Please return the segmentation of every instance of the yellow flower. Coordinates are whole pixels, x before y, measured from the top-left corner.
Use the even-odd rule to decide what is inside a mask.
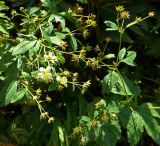
[[[105,40],[108,44],[109,43],[112,41],[112,38],[110,37],[106,37]]]
[[[58,62],[58,60],[56,56],[51,52],[49,52],[49,53],[44,55],[45,61],[48,61],[53,63]]]
[[[61,77],[62,76],[57,76],[56,78],[57,82],[58,82],[62,85],[66,87],[67,87],[67,82],[68,82],[66,77],[65,76]]]
[[[150,17],[152,17],[156,14],[153,12],[149,12],[148,15]]]
[[[54,118],[52,117],[51,116],[48,120],[48,122],[49,124],[54,122]]]
[[[135,21],[138,23],[142,21],[142,18],[140,17],[136,17]]]
[[[116,7],[116,11],[120,12],[124,11],[125,8],[121,5],[117,6]]]
[[[129,19],[130,15],[128,11],[122,11],[120,14],[121,19]]]
[[[45,67],[47,68],[41,67],[39,69],[38,78],[46,82],[50,82],[52,80],[51,67],[49,66]]]

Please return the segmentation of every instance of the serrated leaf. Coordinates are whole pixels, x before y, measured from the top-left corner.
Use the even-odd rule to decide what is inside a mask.
[[[116,146],[117,141],[120,139],[121,134],[121,130],[118,122],[116,121],[115,123],[115,120],[113,125],[113,123],[109,124],[110,123],[106,124],[103,128],[102,126],[102,137],[101,135],[102,139],[102,143],[103,145],[112,146]]]
[[[140,95],[140,91],[141,91],[139,87],[140,86],[135,86],[133,82],[134,81],[129,80],[128,78],[124,76],[125,77],[121,76],[121,78],[119,75],[119,79],[117,83],[118,84],[115,84],[111,91],[112,93],[116,94],[125,95],[129,95],[134,96],[136,97]]]
[[[39,12],[39,7],[29,7],[29,9],[27,10],[29,14],[30,15],[31,15],[37,12],[38,10]]]
[[[132,113],[129,119],[127,126],[127,133],[128,141],[131,146],[137,145],[137,144],[139,141],[144,130],[144,125],[143,120],[140,114],[135,111],[133,112]]]
[[[31,49],[33,49],[34,45],[35,46],[37,41],[25,41],[25,40],[21,42],[16,46],[12,48],[13,55],[23,54],[27,51]]]
[[[127,127],[127,123],[128,123],[130,117],[131,111],[128,107],[122,107],[119,114],[120,121],[122,126],[125,128]]]
[[[110,21],[105,21],[104,23],[110,28],[106,28],[107,31],[113,31],[118,30],[118,27],[114,22]]]
[[[48,8],[52,7],[52,3],[51,0],[41,0],[42,4],[42,6],[46,7],[50,7]]]
[[[5,99],[5,104],[7,105],[11,102],[13,98],[16,94],[17,91],[18,81],[13,81],[8,88],[7,91]]]
[[[159,106],[153,103],[145,103],[140,106],[140,109],[141,111],[145,110],[144,111],[149,113],[147,114],[149,114],[157,118],[160,118],[160,111]],[[157,107],[158,107],[158,108],[157,109]]]
[[[70,40],[71,46],[74,51],[76,51],[78,46],[77,44],[77,40],[72,36],[71,35]]]
[[[139,109],[139,111],[138,109],[139,113],[143,119],[144,126],[146,130],[148,135],[158,144],[160,144],[160,126],[156,119],[157,118],[155,118],[150,114],[146,111],[144,110]]]
[[[109,102],[109,103],[106,108],[109,112],[110,113],[119,113],[120,112],[119,107],[120,107],[120,103],[116,101],[113,101]]]
[[[108,75],[107,75],[104,77],[102,85],[104,93],[110,93],[114,85],[118,82],[119,76],[115,71],[110,72]]]
[[[124,57],[126,53],[126,49],[124,48],[120,50],[118,54],[119,61],[121,61]]]
[[[61,2],[61,0],[41,0],[42,4],[42,6],[46,7],[51,8],[55,8],[57,4]],[[55,9],[51,9],[53,10]]]
[[[15,96],[12,96],[11,100],[10,98],[10,103],[14,103],[20,100],[24,97],[26,90],[24,88],[23,90],[16,92]]]
[[[61,40],[65,38],[62,36],[52,36],[47,38],[46,36],[45,38],[47,41],[53,44],[60,45],[60,42],[63,41]]]
[[[136,52],[134,51],[127,51],[127,55],[126,58],[121,61],[122,62],[123,62],[131,66],[135,66],[134,60],[136,56]]]
[[[8,34],[7,30],[1,25],[0,26],[0,32],[5,33],[3,34]]]
[[[137,85],[136,87],[132,81],[131,81],[126,77],[118,74],[117,72],[113,71],[111,72],[107,75],[105,76],[103,80],[103,85],[102,83],[104,93],[109,93],[111,92],[115,94],[126,95],[130,95],[135,96],[135,97],[140,95],[140,89]]]

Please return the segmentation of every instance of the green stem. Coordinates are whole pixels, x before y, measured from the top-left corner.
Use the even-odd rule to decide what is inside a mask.
[[[122,34],[124,33],[120,32],[119,43],[118,52],[116,60],[116,68],[118,65],[118,55],[121,48],[122,42]]]

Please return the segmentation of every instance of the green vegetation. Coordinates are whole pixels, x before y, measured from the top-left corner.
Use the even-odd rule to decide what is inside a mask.
[[[77,146],[84,145],[88,146],[92,145],[99,146],[114,146],[119,145],[142,146],[147,144],[152,145],[160,145],[160,66],[158,63],[160,55],[159,46],[160,37],[158,32],[160,25],[159,21],[160,19],[156,6],[146,1],[127,1],[117,0],[113,2],[110,0],[39,0],[8,0],[6,1],[0,1],[0,100],[0,144],[12,144],[18,146]]]

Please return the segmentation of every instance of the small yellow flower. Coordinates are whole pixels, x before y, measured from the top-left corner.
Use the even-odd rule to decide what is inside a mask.
[[[124,9],[124,6],[120,5],[118,6],[116,6],[116,11],[120,12],[124,11],[125,7]]]
[[[61,40],[58,45],[64,50],[66,49],[68,45],[67,46],[67,42]]]
[[[40,118],[40,119],[44,119],[48,118],[49,113],[47,112],[43,112],[45,113],[41,113]]]
[[[38,78],[48,83],[49,81],[50,83],[52,79],[51,68],[50,66],[45,67],[47,68],[41,67],[39,69]]]
[[[82,14],[83,12],[83,8],[79,6],[75,9],[75,13],[78,14]]]
[[[48,120],[48,122],[49,124],[54,122],[54,118],[52,117],[51,116]]]
[[[110,37],[106,37],[105,40],[108,44],[109,43],[112,41],[112,38]]]
[[[36,94],[39,98],[42,94],[42,90],[40,88],[36,90]]]
[[[108,117],[106,113],[105,113],[101,116],[101,120],[104,122],[107,122],[109,118]]]
[[[128,11],[122,11],[120,14],[121,19],[129,19],[130,15]]]
[[[85,145],[89,142],[88,141],[87,137],[82,136],[81,139],[80,143],[81,145]]]
[[[46,101],[49,102],[53,101],[52,100],[48,95],[46,97]]]
[[[61,77],[62,76],[57,76],[56,78],[57,82],[58,82],[62,85],[66,87],[67,87],[67,82],[68,82],[66,77],[65,76]]]
[[[86,24],[91,26],[94,27],[96,26],[96,21],[91,19],[87,19],[85,22]]]
[[[75,127],[73,131],[73,135],[74,135],[78,134],[82,132],[82,128],[78,126],[76,127]]]
[[[140,17],[136,17],[135,21],[138,23],[142,21],[142,18]]]
[[[83,32],[83,36],[85,39],[89,36],[89,32],[86,28]]]
[[[148,15],[150,17],[152,17],[156,14],[153,12],[149,12]]]
[[[54,63],[59,61],[58,60],[56,56],[51,52],[49,52],[49,53],[44,55],[45,62],[46,61]]]
[[[14,10],[12,10],[11,13],[12,16],[16,16],[17,14],[18,13]]]

